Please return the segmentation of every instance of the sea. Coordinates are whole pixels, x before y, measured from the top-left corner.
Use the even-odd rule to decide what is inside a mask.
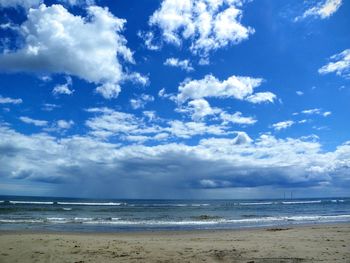
[[[267,227],[278,227],[307,224],[350,223],[350,198],[321,198],[305,199],[231,200],[143,200],[87,199],[65,198],[5,196],[0,196],[0,230],[58,231],[77,232],[113,232],[136,231],[173,230],[230,229]]]

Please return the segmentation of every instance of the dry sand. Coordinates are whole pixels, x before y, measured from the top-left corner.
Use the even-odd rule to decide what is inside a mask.
[[[318,225],[295,227],[240,230],[205,231],[181,231],[130,233],[87,234],[71,233],[8,232],[0,231],[0,262],[247,262],[253,263],[266,262],[350,262],[350,224],[340,224],[338,225]]]

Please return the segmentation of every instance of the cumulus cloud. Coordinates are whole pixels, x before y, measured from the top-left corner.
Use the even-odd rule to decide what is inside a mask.
[[[220,117],[223,122],[223,124],[234,123],[234,124],[249,125],[255,124],[258,121],[252,117],[244,117],[241,112],[237,112],[233,114],[225,113],[227,112],[221,112]]]
[[[53,95],[72,95],[74,91],[75,90],[70,90],[69,86],[66,84],[62,84],[64,85],[59,85],[55,86],[53,90],[52,91]]]
[[[154,37],[155,39],[154,33],[150,31],[148,32],[142,32],[140,31],[137,33],[138,37],[139,37],[144,40],[144,43],[146,47],[150,50],[154,50],[152,51],[159,50],[161,47],[161,45],[157,44],[154,43]]]
[[[230,134],[229,128],[223,125],[209,125],[204,122],[185,122],[178,120],[163,120],[151,118],[148,118],[148,122],[143,118],[138,117],[132,114],[118,111],[108,108],[91,108],[86,111],[96,114],[96,115],[88,119],[85,124],[90,129],[89,134],[99,138],[106,139],[104,138],[115,137],[123,140],[127,140],[133,136],[147,136],[148,140],[155,140],[169,138],[180,138],[187,139],[199,135],[226,135]],[[155,124],[154,121],[158,121]]]
[[[56,85],[52,91],[52,94],[56,96],[61,95],[71,95],[75,92],[69,88],[72,86],[72,79],[70,77],[66,77],[66,84]]]
[[[347,78],[350,78],[350,49],[346,49],[340,53],[332,56],[330,59],[334,62],[330,62],[319,69],[318,72],[321,74],[335,73],[340,76]]]
[[[179,58],[169,58],[164,62],[164,66],[165,65],[173,67],[178,67],[188,72],[191,71],[195,70],[194,69],[191,64],[189,60],[188,59],[182,60],[177,59]]]
[[[90,135],[91,134],[98,137],[107,137],[115,135],[132,133],[139,129],[140,123],[138,119],[134,115],[127,113],[117,111],[107,108],[91,108],[86,111],[93,113],[97,113],[97,115],[91,118],[86,121],[85,125],[91,129]]]
[[[63,120],[58,120],[57,123],[57,127],[61,129],[69,129],[74,125],[74,121],[70,120],[69,121]]]
[[[270,135],[262,135],[253,141],[246,133],[241,132],[230,138],[214,138],[202,139],[198,144],[190,145],[171,143],[154,146],[148,146],[135,144],[127,146],[100,141],[88,136],[72,136],[58,140],[54,137],[43,134],[24,135],[1,125],[0,130],[0,152],[2,157],[0,161],[0,176],[4,178],[29,182],[34,181],[50,183],[59,190],[60,194],[73,194],[76,190],[76,186],[80,185],[81,194],[99,195],[102,188],[104,195],[115,194],[126,197],[169,197],[169,193],[182,195],[186,195],[188,191],[212,188],[226,188],[253,187],[266,186],[281,187],[325,187],[330,186],[349,187],[350,161],[350,143],[344,143],[331,152],[325,152],[318,141],[296,138],[278,139]],[[138,196],[132,196],[131,192],[138,193]]]
[[[44,120],[40,120],[29,118],[31,117],[22,116],[18,118],[23,122],[27,124],[31,124],[39,127],[43,127],[48,125],[48,122]]]
[[[45,103],[43,104],[41,109],[44,111],[52,111],[57,108],[59,108],[62,106],[55,104],[49,103]]]
[[[234,75],[223,81],[218,80],[218,79],[211,75],[206,75],[203,79],[197,80],[187,80],[180,84],[177,99],[180,104],[190,99],[198,99],[207,97],[228,98],[233,98],[241,100],[245,99],[252,94],[255,88],[261,85],[263,79],[259,78],[255,78],[238,76],[234,76]]]
[[[53,132],[64,133],[68,130],[71,129],[74,124],[75,124],[73,120],[59,120],[54,122],[49,126],[45,127],[43,130],[47,132]]]
[[[247,97],[246,100],[252,103],[258,104],[261,103],[273,103],[276,98],[276,95],[270,92],[259,92],[254,94],[253,94]]]
[[[144,108],[147,103],[150,102],[154,101],[154,97],[152,95],[146,94],[142,94],[137,98],[135,99],[131,99],[130,102],[131,106],[133,109],[137,109]]]
[[[27,9],[31,8],[32,7],[36,7],[40,5],[43,1],[44,0],[0,0],[0,8],[12,8],[21,7]]]
[[[332,114],[332,112],[328,111],[323,111],[322,109],[318,108],[312,108],[314,109],[310,109],[301,111],[302,114],[311,115],[321,115],[325,117],[326,117]]]
[[[143,86],[145,86],[149,85],[150,82],[148,76],[142,75],[141,74],[137,72],[132,72],[134,73],[130,73],[126,75],[125,75],[124,79],[130,81],[135,84],[139,84]]]
[[[155,111],[144,111],[142,112],[144,116],[148,118],[149,121],[153,121],[157,119],[157,115]]]
[[[171,126],[169,127],[165,127],[161,130],[169,132],[172,135],[177,137],[186,139],[199,135],[219,135],[223,136],[231,133],[227,131],[228,128],[224,126],[220,125],[207,125],[206,123],[202,122],[184,122],[177,120],[172,120],[167,123]]]
[[[158,95],[161,98],[166,98],[173,101],[176,101],[176,97],[175,95],[171,93],[167,93],[165,88],[163,88],[159,90]]]
[[[76,16],[70,13],[62,5],[53,5],[48,7],[43,4],[36,9],[30,9],[28,13],[28,18],[20,27],[20,33],[24,41],[23,45],[18,49],[7,52],[0,55],[0,70],[10,71],[21,71],[41,73],[59,73],[76,76],[89,82],[101,85],[95,90],[107,99],[118,97],[120,90],[120,83],[128,79],[128,75],[123,70],[122,59],[127,62],[134,63],[132,51],[126,46],[127,42],[122,33],[126,21],[116,17],[105,8],[94,6],[87,6],[87,17]]]
[[[300,91],[296,91],[296,93],[299,97],[300,96],[304,95],[304,92]]]
[[[310,115],[315,114],[321,114],[321,109],[317,108],[313,108],[315,109],[303,110],[301,113]]]
[[[340,7],[342,3],[342,0],[324,0],[324,1],[317,4],[317,5],[310,8],[305,11],[302,16],[296,17],[295,20],[296,21],[303,19],[310,16],[315,17],[317,17],[323,19],[327,18],[334,14]]]
[[[329,116],[333,113],[330,111],[325,111],[327,112],[323,112],[322,115],[325,117]]]
[[[71,6],[78,6],[93,5],[95,4],[95,0],[59,0],[59,2],[70,5]]]
[[[8,97],[2,97],[0,94],[0,104],[20,104],[24,101],[23,100],[19,98],[20,99],[16,99]]]
[[[290,127],[295,124],[295,122],[291,120],[287,120],[289,121],[283,121],[276,123],[272,125],[273,128],[278,131],[281,130],[286,129]]]
[[[191,40],[190,50],[195,54],[206,57],[209,52],[233,44],[237,44],[249,38],[250,35],[254,33],[254,29],[241,24],[242,12],[241,8],[242,2],[240,1],[224,0],[220,1],[192,0],[179,1],[169,0],[163,0],[159,9],[155,11],[149,19],[150,26],[159,30],[161,34],[162,41],[179,46],[185,40]],[[152,41],[155,33],[151,33],[145,34],[147,42],[146,45],[153,47]]]
[[[218,108],[212,108],[206,99],[196,99],[191,101],[187,104],[187,105],[177,109],[178,112],[185,113],[189,113],[190,115],[193,120],[198,121],[202,120],[207,116],[216,114],[221,112],[222,111]]]

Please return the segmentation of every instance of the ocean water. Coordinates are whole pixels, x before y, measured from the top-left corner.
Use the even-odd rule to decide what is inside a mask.
[[[282,200],[104,200],[59,198],[0,196],[0,230],[41,230],[64,231],[95,232],[164,230],[213,229],[231,229],[255,227],[275,227],[288,225],[305,224],[340,223],[350,222],[350,198],[304,199]]]

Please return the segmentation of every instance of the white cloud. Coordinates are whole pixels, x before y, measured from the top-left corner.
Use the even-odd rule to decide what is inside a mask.
[[[247,97],[246,100],[252,103],[258,104],[261,103],[269,103],[267,102],[273,103],[276,98],[276,95],[270,92],[259,92],[254,94],[253,94]]]
[[[59,2],[67,4],[71,6],[79,6],[90,5],[94,5],[95,3],[95,1],[93,0],[58,0]]]
[[[0,104],[20,104],[24,101],[21,99],[16,99],[8,97],[2,97],[0,94]]]
[[[253,142],[253,141],[246,132],[235,132],[236,134],[237,135],[233,138],[216,138],[202,139],[199,144],[207,148],[219,148],[223,150],[226,149],[226,150],[235,145],[249,146],[246,144],[249,144]]]
[[[154,97],[151,95],[146,94],[142,94],[136,99],[131,99],[130,102],[131,106],[133,109],[137,109],[144,108],[147,103],[150,102],[154,101]]]
[[[1,7],[6,8],[11,8],[22,7],[26,9],[28,9],[32,7],[36,7],[40,5],[43,1],[44,0],[0,0],[0,9]]]
[[[125,76],[124,79],[130,81],[135,84],[139,84],[143,86],[145,86],[149,85],[150,82],[148,76],[141,75],[141,74],[137,72],[133,72]]]
[[[86,125],[92,130],[90,133],[98,137],[104,135],[103,137],[107,137],[123,133],[127,134],[132,133],[139,129],[139,124],[137,119],[134,115],[126,113],[115,111],[111,109],[107,108],[91,108],[86,111],[91,112],[95,112],[100,114],[96,116],[87,120]]]
[[[210,63],[210,61],[208,57],[204,57],[203,59],[203,57],[199,59],[198,64],[202,66],[209,65]]]
[[[203,79],[197,80],[188,80],[180,84],[177,99],[179,103],[183,103],[190,99],[198,99],[207,97],[228,98],[235,98],[241,100],[247,99],[247,96],[252,95],[255,88],[261,85],[263,79],[259,78],[255,78],[238,76],[230,76],[227,80],[221,81],[211,75],[206,75]]]
[[[319,191],[327,186],[348,189],[350,183],[349,179],[350,169],[350,143],[341,144],[333,151],[325,152],[317,140],[313,140],[295,138],[279,139],[269,135],[262,135],[253,141],[248,135],[242,132],[231,138],[210,138],[201,140],[198,144],[190,145],[171,143],[155,146],[135,145],[121,146],[117,144],[103,142],[87,136],[71,136],[60,139],[43,134],[24,135],[1,125],[0,130],[0,153],[2,157],[0,161],[0,178],[15,179],[25,182],[33,181],[50,183],[62,194],[68,195],[74,193],[78,185],[91,195],[108,194],[118,193],[118,196],[133,197],[165,197],[177,190],[179,196],[185,196],[195,189],[218,188],[226,187],[238,189],[242,187],[249,187],[250,194],[255,187],[270,186],[276,189],[280,187],[301,187],[307,191],[317,186]],[[139,193],[139,196],[131,196],[131,192]]]
[[[166,93],[166,89],[165,88],[161,88],[163,89],[159,90],[158,95],[161,98],[166,98],[173,101],[176,101],[176,96],[174,94],[170,93]]]
[[[86,110],[97,115],[88,119],[85,124],[90,129],[89,134],[102,139],[105,139],[109,137],[114,137],[122,139],[133,138],[127,136],[147,136],[149,140],[165,139],[166,138],[175,137],[187,139],[197,135],[227,135],[231,133],[225,125],[209,125],[203,122],[185,122],[177,120],[172,120],[168,121],[164,120],[148,118],[148,122],[145,121],[145,118],[139,118],[132,114],[121,112],[108,108],[91,108]],[[152,122],[157,121],[157,124]]]
[[[52,111],[57,108],[60,108],[61,106],[56,104],[48,103],[44,103],[42,106],[42,110],[47,111]]]
[[[247,125],[251,125],[256,123],[258,121],[252,117],[244,117],[241,112],[237,112],[233,114],[225,113],[227,112],[222,112],[221,114],[220,112],[220,117],[222,120],[224,125],[225,124],[232,123],[236,124]]]
[[[121,90],[121,87],[112,83],[105,83],[100,86],[99,86],[95,89],[96,93],[100,94],[101,95],[106,99],[108,99],[117,98]]]
[[[207,116],[216,114],[221,112],[221,110],[217,108],[212,108],[208,102],[204,99],[197,99],[190,101],[187,106],[179,108],[176,110],[179,112],[189,113],[190,114],[192,119],[196,121],[200,121],[201,120]]]
[[[57,127],[60,129],[65,129],[63,130],[69,129],[74,125],[74,121],[70,120],[69,121],[63,120],[58,120],[57,123]]]
[[[67,84],[62,84],[64,85],[59,85],[55,86],[53,90],[52,91],[53,94],[56,95],[72,95],[74,91],[75,90],[70,90]]]
[[[59,120],[54,122],[49,126],[45,127],[43,130],[46,132],[54,132],[63,134],[68,130],[75,124],[73,120]]]
[[[321,4],[321,2],[317,4],[317,5],[310,8],[305,11],[302,16],[295,18],[295,21],[297,21],[305,18],[310,16],[317,17],[324,19],[329,17],[335,13],[340,7],[342,3],[342,0],[324,0]]]
[[[326,117],[332,114],[332,112],[328,111],[325,112],[323,111],[319,108],[313,108],[315,109],[310,109],[301,111],[302,114],[311,115],[321,115],[325,117]]]
[[[304,95],[304,92],[300,91],[296,91],[296,93],[299,97],[300,96]]]
[[[96,91],[106,98],[114,98],[118,96],[120,89],[120,82],[127,80],[128,75],[123,71],[123,67],[121,63],[121,58],[130,63],[134,63],[132,51],[126,46],[127,42],[121,33],[124,28],[125,20],[117,18],[110,13],[107,8],[103,8],[96,6],[90,6],[86,8],[88,16],[86,17],[76,16],[70,13],[61,5],[53,5],[48,7],[43,4],[38,8],[29,10],[27,20],[21,25],[20,30],[24,42],[21,48],[0,55],[0,69],[7,71],[22,71],[42,73],[60,73],[79,77],[89,82],[100,85]]]
[[[289,121],[284,121],[276,123],[272,125],[273,128],[278,131],[284,129],[291,127],[294,123],[295,125],[295,122],[291,120],[287,120]]]
[[[207,125],[206,123],[202,122],[184,122],[177,120],[173,120],[168,122],[169,126],[171,127],[166,127],[161,130],[166,131],[175,136],[180,138],[184,138],[187,139],[197,135],[210,135],[208,134],[217,135],[226,135],[230,133],[231,132],[227,132],[227,127],[220,125]]]
[[[321,114],[321,109],[317,108],[312,109],[304,110],[300,113],[311,115],[314,114]]]
[[[153,121],[157,119],[157,115],[155,111],[144,111],[142,112],[144,116],[148,118],[148,120],[152,122]]]
[[[43,127],[48,125],[48,122],[44,120],[40,120],[29,118],[31,117],[22,116],[18,118],[23,122],[27,124],[32,124],[39,127]]]
[[[162,47],[161,46],[153,43],[154,41],[154,33],[150,31],[151,32],[142,32],[140,31],[137,33],[138,37],[139,37],[145,41],[145,46],[150,50],[158,50]]]
[[[331,59],[335,62],[330,62],[319,69],[318,72],[321,74],[335,73],[340,76],[347,78],[350,78],[350,49],[346,49],[340,53],[332,56]]]
[[[194,69],[191,64],[189,60],[188,59],[182,60],[177,59],[179,58],[168,58],[164,63],[164,65],[175,67],[178,67],[182,69],[188,71],[186,72],[193,71]]]
[[[153,13],[149,20],[150,27],[157,27],[161,31],[162,41],[180,46],[184,40],[191,40],[190,50],[195,54],[206,57],[210,51],[215,50],[233,44],[237,44],[244,40],[248,39],[249,36],[254,33],[254,29],[245,26],[241,24],[242,10],[240,9],[241,1],[224,0],[220,1],[192,0],[164,0],[161,4],[160,8]],[[146,45],[153,47],[152,40],[154,37],[154,33],[148,33]]]
[[[330,116],[332,113],[331,111],[327,111],[322,114],[324,117]]]
[[[74,92],[75,91],[70,89],[70,88],[72,85],[72,80],[70,76],[66,77],[66,84],[56,85],[52,91],[52,94],[56,96],[61,95],[72,95]]]

